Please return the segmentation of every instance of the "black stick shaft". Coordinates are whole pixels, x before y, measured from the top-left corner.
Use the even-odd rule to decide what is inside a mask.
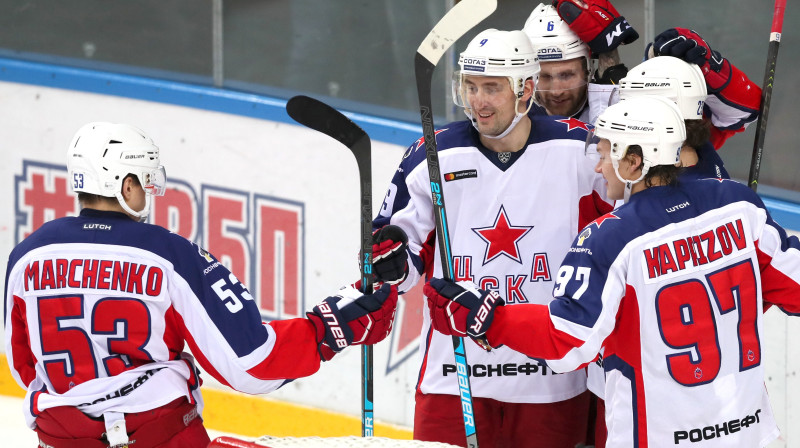
[[[454,273],[444,197],[436,143],[432,109],[431,86],[434,69],[443,54],[464,34],[494,12],[497,7],[497,0],[463,0],[456,3],[434,27],[418,48],[415,57],[415,72],[428,168],[438,246],[440,254],[443,274],[448,279],[454,279]],[[468,367],[463,338],[452,336],[462,414],[466,435],[466,444],[468,448],[478,448],[478,442],[471,389],[467,366]]]
[[[371,142],[366,132],[336,109],[316,99],[300,95],[290,99],[286,106],[287,112],[292,118],[305,126],[325,134],[346,146],[353,153],[358,166],[360,194],[360,260],[362,293],[369,294],[373,292],[372,260],[372,207]],[[361,366],[362,414],[362,437],[374,435],[373,370],[373,349],[371,345],[363,345],[361,350],[362,360]]]
[[[448,279],[454,279],[451,248],[446,214],[444,193],[442,188],[431,103],[431,83],[434,65],[417,52],[415,62],[415,66],[422,127],[429,174],[438,248],[444,277]],[[467,362],[463,338],[456,336],[452,336],[452,340],[461,400],[467,443],[468,448],[477,448],[478,444],[471,388],[469,377],[467,373]]]
[[[776,0],[773,15],[773,19],[770,36],[770,40],[764,77],[762,88],[762,93],[760,111],[757,125],[748,181],[750,188],[756,191],[760,172],[764,144],[766,133],[773,86],[781,33],[786,0]]]

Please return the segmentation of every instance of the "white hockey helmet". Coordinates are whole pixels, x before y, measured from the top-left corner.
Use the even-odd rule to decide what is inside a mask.
[[[546,62],[550,60],[568,60],[582,57],[586,58],[588,68],[591,57],[591,52],[589,48],[569,27],[561,18],[554,7],[548,4],[540,3],[532,12],[524,25],[523,30],[530,40],[540,62]]]
[[[526,80],[534,78],[540,69],[533,49],[527,36],[521,30],[507,31],[502,31],[495,29],[487,29],[475,36],[458,58],[459,70],[454,74],[453,83],[453,98],[456,105],[463,107],[466,115],[471,119],[473,118],[471,107],[468,103],[463,81],[465,76],[489,76],[507,77],[516,99],[515,108],[523,96]],[[526,115],[533,102],[528,102],[526,112],[517,112],[515,120],[503,134],[489,138],[500,138],[506,135],[514,126],[522,116]]]
[[[149,213],[151,195],[159,196],[164,194],[166,185],[166,175],[159,158],[159,149],[145,133],[131,125],[100,122],[95,122],[84,125],[76,132],[68,148],[68,172],[73,191],[77,193],[87,193],[105,197],[115,197],[125,211],[143,221]],[[131,209],[124,200],[121,190],[124,178],[129,174],[135,175],[146,194],[146,204],[143,210],[137,211]]]
[[[642,180],[652,166],[674,165],[680,162],[680,150],[686,138],[684,119],[675,103],[663,97],[655,96],[637,96],[610,106],[597,118],[594,129],[589,138],[607,139],[610,143],[610,158],[617,176],[622,182],[627,184],[626,194],[631,185]],[[643,157],[642,173],[639,179],[631,181],[622,178],[618,172],[619,161],[625,157],[629,148],[634,145],[641,146]]]
[[[644,95],[653,95],[665,97],[676,103],[684,118],[690,120],[703,119],[703,107],[708,94],[705,80],[702,71],[696,64],[692,64],[671,56],[659,56],[647,60],[629,70],[626,77],[619,81],[619,99],[623,100]]]
[[[538,71],[539,67],[529,41],[521,31],[502,31],[495,29],[487,29],[477,35],[460,55],[458,62],[459,66],[458,79],[460,85],[464,75],[479,76],[507,76],[517,99],[523,96],[525,80],[534,77]],[[464,101],[458,94],[456,100]]]

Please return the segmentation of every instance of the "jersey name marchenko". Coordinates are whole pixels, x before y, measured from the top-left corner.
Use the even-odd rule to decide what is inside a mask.
[[[140,295],[144,294],[153,297],[160,295],[165,273],[161,268],[133,262],[105,259],[77,259],[57,258],[55,259],[33,260],[25,268],[24,291],[72,288],[111,290]]]

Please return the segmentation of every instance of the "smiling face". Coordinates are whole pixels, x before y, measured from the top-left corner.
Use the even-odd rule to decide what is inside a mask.
[[[463,93],[465,102],[472,110],[472,114],[477,128],[481,134],[491,136],[499,135],[506,130],[516,116],[515,106],[516,108],[515,95],[510,86],[508,78],[497,76],[468,76],[463,78]]]
[[[541,70],[536,83],[536,98],[539,103],[544,106],[550,115],[572,116],[582,107],[586,100],[588,76],[584,58],[579,58],[563,61],[544,61],[540,63]]]

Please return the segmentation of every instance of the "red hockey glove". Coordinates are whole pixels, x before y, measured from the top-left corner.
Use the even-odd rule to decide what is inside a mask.
[[[728,60],[722,57],[720,53],[711,49],[705,40],[694,31],[683,28],[673,28],[665,31],[655,37],[653,44],[653,51],[656,56],[660,55],[677,57],[687,62],[696,64],[702,69],[707,85],[709,93],[715,93],[724,89],[730,81],[732,68]]]
[[[491,347],[486,340],[485,334],[492,322],[496,307],[504,305],[504,301],[497,292],[480,290],[470,282],[460,282],[456,283],[445,279],[433,278],[424,287],[424,293],[427,297],[433,328],[446,335],[469,336],[475,340],[480,346],[488,351]]]
[[[359,291],[351,287],[345,287],[339,290],[336,295],[329,297],[314,307],[311,311],[306,313],[308,319],[312,321],[316,328],[318,348],[322,359],[329,360],[337,353],[349,345],[374,344],[381,341],[390,333],[395,314],[398,297],[396,287],[385,284],[373,294],[363,294]]]
[[[405,232],[399,227],[395,225],[387,225],[373,233],[373,270],[376,280],[391,284],[398,284],[405,280],[408,274],[407,250],[408,244],[408,238]]]
[[[608,0],[553,0],[553,5],[557,10],[559,15],[578,36],[584,42],[588,45],[594,55],[610,52],[620,45],[634,42],[640,36]]]

